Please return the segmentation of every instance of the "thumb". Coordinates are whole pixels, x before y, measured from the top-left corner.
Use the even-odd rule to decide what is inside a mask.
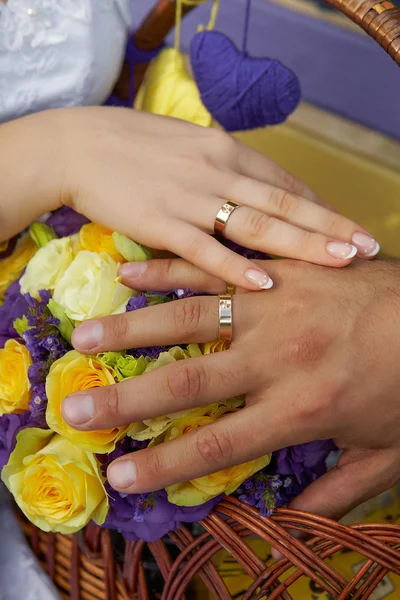
[[[364,502],[391,488],[398,480],[400,476],[400,449],[369,450],[352,448],[344,450],[340,457],[337,465],[309,486],[291,503],[290,508],[305,511],[336,520],[338,520]],[[281,556],[278,552],[272,551],[274,559],[278,560]],[[302,536],[297,530],[294,534],[297,538]]]

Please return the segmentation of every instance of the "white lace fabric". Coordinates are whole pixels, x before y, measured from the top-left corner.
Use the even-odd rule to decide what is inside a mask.
[[[7,4],[0,3],[0,123],[46,109],[67,106],[100,104],[108,97],[119,75],[130,25],[130,0],[8,0]],[[0,483],[0,600],[60,600],[59,596],[43,572],[26,543],[15,520]]]
[[[100,104],[108,97],[118,77],[123,59],[130,19],[129,0],[9,0],[6,4],[0,3],[0,123],[31,113],[55,107]]]

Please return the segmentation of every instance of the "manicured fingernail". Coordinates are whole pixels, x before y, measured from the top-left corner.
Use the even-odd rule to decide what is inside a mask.
[[[119,275],[125,279],[137,277],[141,275],[146,271],[148,266],[146,262],[130,262],[132,263],[127,263],[121,266],[119,270]]]
[[[67,422],[72,425],[82,425],[88,422],[94,417],[95,409],[93,398],[91,396],[82,394],[75,394],[75,395],[67,397],[62,404],[62,414]]]
[[[112,487],[119,490],[123,490],[128,488],[132,486],[136,481],[137,474],[135,465],[132,461],[128,460],[124,460],[111,465],[108,470],[108,480]]]
[[[369,258],[376,256],[380,250],[380,246],[378,242],[371,236],[365,233],[358,232],[353,235],[352,240],[353,244],[357,247],[359,256]]]
[[[271,278],[265,273],[261,271],[254,269],[250,269],[245,272],[245,277],[247,280],[261,289],[266,290],[272,288],[273,282]]]
[[[104,329],[102,323],[97,321],[91,321],[81,325],[75,329],[72,335],[72,341],[74,346],[80,349],[85,350],[91,350],[95,348],[102,342],[104,334]]]
[[[355,257],[357,253],[357,248],[351,244],[340,242],[329,242],[326,247],[328,253],[336,258],[344,260],[348,260]]]

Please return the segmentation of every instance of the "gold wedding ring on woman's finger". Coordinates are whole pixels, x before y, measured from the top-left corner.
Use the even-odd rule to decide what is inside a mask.
[[[218,212],[214,222],[214,231],[216,235],[224,236],[225,229],[229,219],[233,212],[238,208],[242,206],[231,201],[226,201]]]

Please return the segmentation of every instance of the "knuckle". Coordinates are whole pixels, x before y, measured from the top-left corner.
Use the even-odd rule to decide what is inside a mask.
[[[292,338],[288,343],[285,355],[285,360],[289,365],[297,368],[301,367],[305,369],[314,369],[317,364],[319,364],[326,354],[329,343],[327,336],[319,327],[311,327]]]
[[[329,422],[329,416],[326,411],[330,404],[330,401],[327,401],[327,394],[322,390],[307,390],[295,398],[295,405],[294,418],[296,422],[295,426],[298,426],[298,423],[303,423],[311,426],[314,424],[318,428],[318,432],[323,431],[325,424]]]
[[[188,248],[188,255],[192,260],[192,262],[196,262],[204,255],[205,247],[206,240],[202,237],[196,237],[189,243]]]
[[[292,216],[296,211],[299,205],[300,200],[296,198],[288,192],[284,190],[278,189],[274,189],[271,195],[271,200],[273,207],[279,215],[279,216],[288,218]]]
[[[145,463],[142,476],[138,475],[138,480],[139,478],[143,481],[144,479],[148,482],[150,486],[157,486],[158,482],[164,478],[165,474],[165,465],[161,455],[157,448],[151,451],[147,451],[147,459]]]
[[[201,305],[198,299],[195,298],[191,299],[183,300],[173,303],[173,319],[175,327],[179,331],[185,333],[195,333],[199,328],[202,316],[202,310]]]
[[[187,404],[194,405],[199,397],[201,391],[204,386],[204,378],[205,374],[197,367],[181,364],[179,368],[173,369],[166,375],[166,383],[168,391],[171,397],[187,408]]]
[[[343,217],[340,215],[335,213],[331,213],[329,217],[329,221],[327,231],[327,237],[331,237],[336,239],[340,233],[343,233],[343,229],[344,221]]]
[[[219,468],[223,465],[230,463],[233,455],[233,442],[227,432],[223,433],[219,431],[218,435],[211,427],[205,427],[198,430],[195,441],[196,455],[200,457],[204,463],[213,465],[214,467]]]
[[[273,220],[270,216],[260,212],[254,210],[250,210],[247,215],[244,222],[244,227],[245,231],[249,236],[255,240],[262,240],[267,234],[272,226]]]
[[[284,189],[294,194],[303,195],[306,189],[306,186],[292,174],[284,170],[282,170],[280,178],[279,185]]]
[[[121,415],[121,400],[119,388],[118,384],[114,384],[107,387],[105,390],[104,402],[102,404],[102,409],[103,417],[109,417],[112,415]]]
[[[297,248],[299,252],[303,255],[307,253],[307,254],[312,250],[313,244],[313,236],[316,235],[304,230],[300,229],[298,232],[297,244]]]
[[[226,132],[222,130],[215,130],[212,132],[213,138],[212,142],[213,144],[213,150],[217,150],[219,152],[229,156],[233,153],[237,153],[237,143],[233,136]]]
[[[159,261],[158,262],[157,266],[159,269],[159,275],[165,277],[166,280],[173,278],[175,267],[175,263],[176,259],[170,258],[166,258]],[[153,262],[155,261],[149,261],[149,266],[151,267]]]
[[[126,339],[128,335],[129,327],[128,318],[126,314],[121,315],[115,315],[111,318],[106,321],[109,326],[112,339],[121,342]]]

